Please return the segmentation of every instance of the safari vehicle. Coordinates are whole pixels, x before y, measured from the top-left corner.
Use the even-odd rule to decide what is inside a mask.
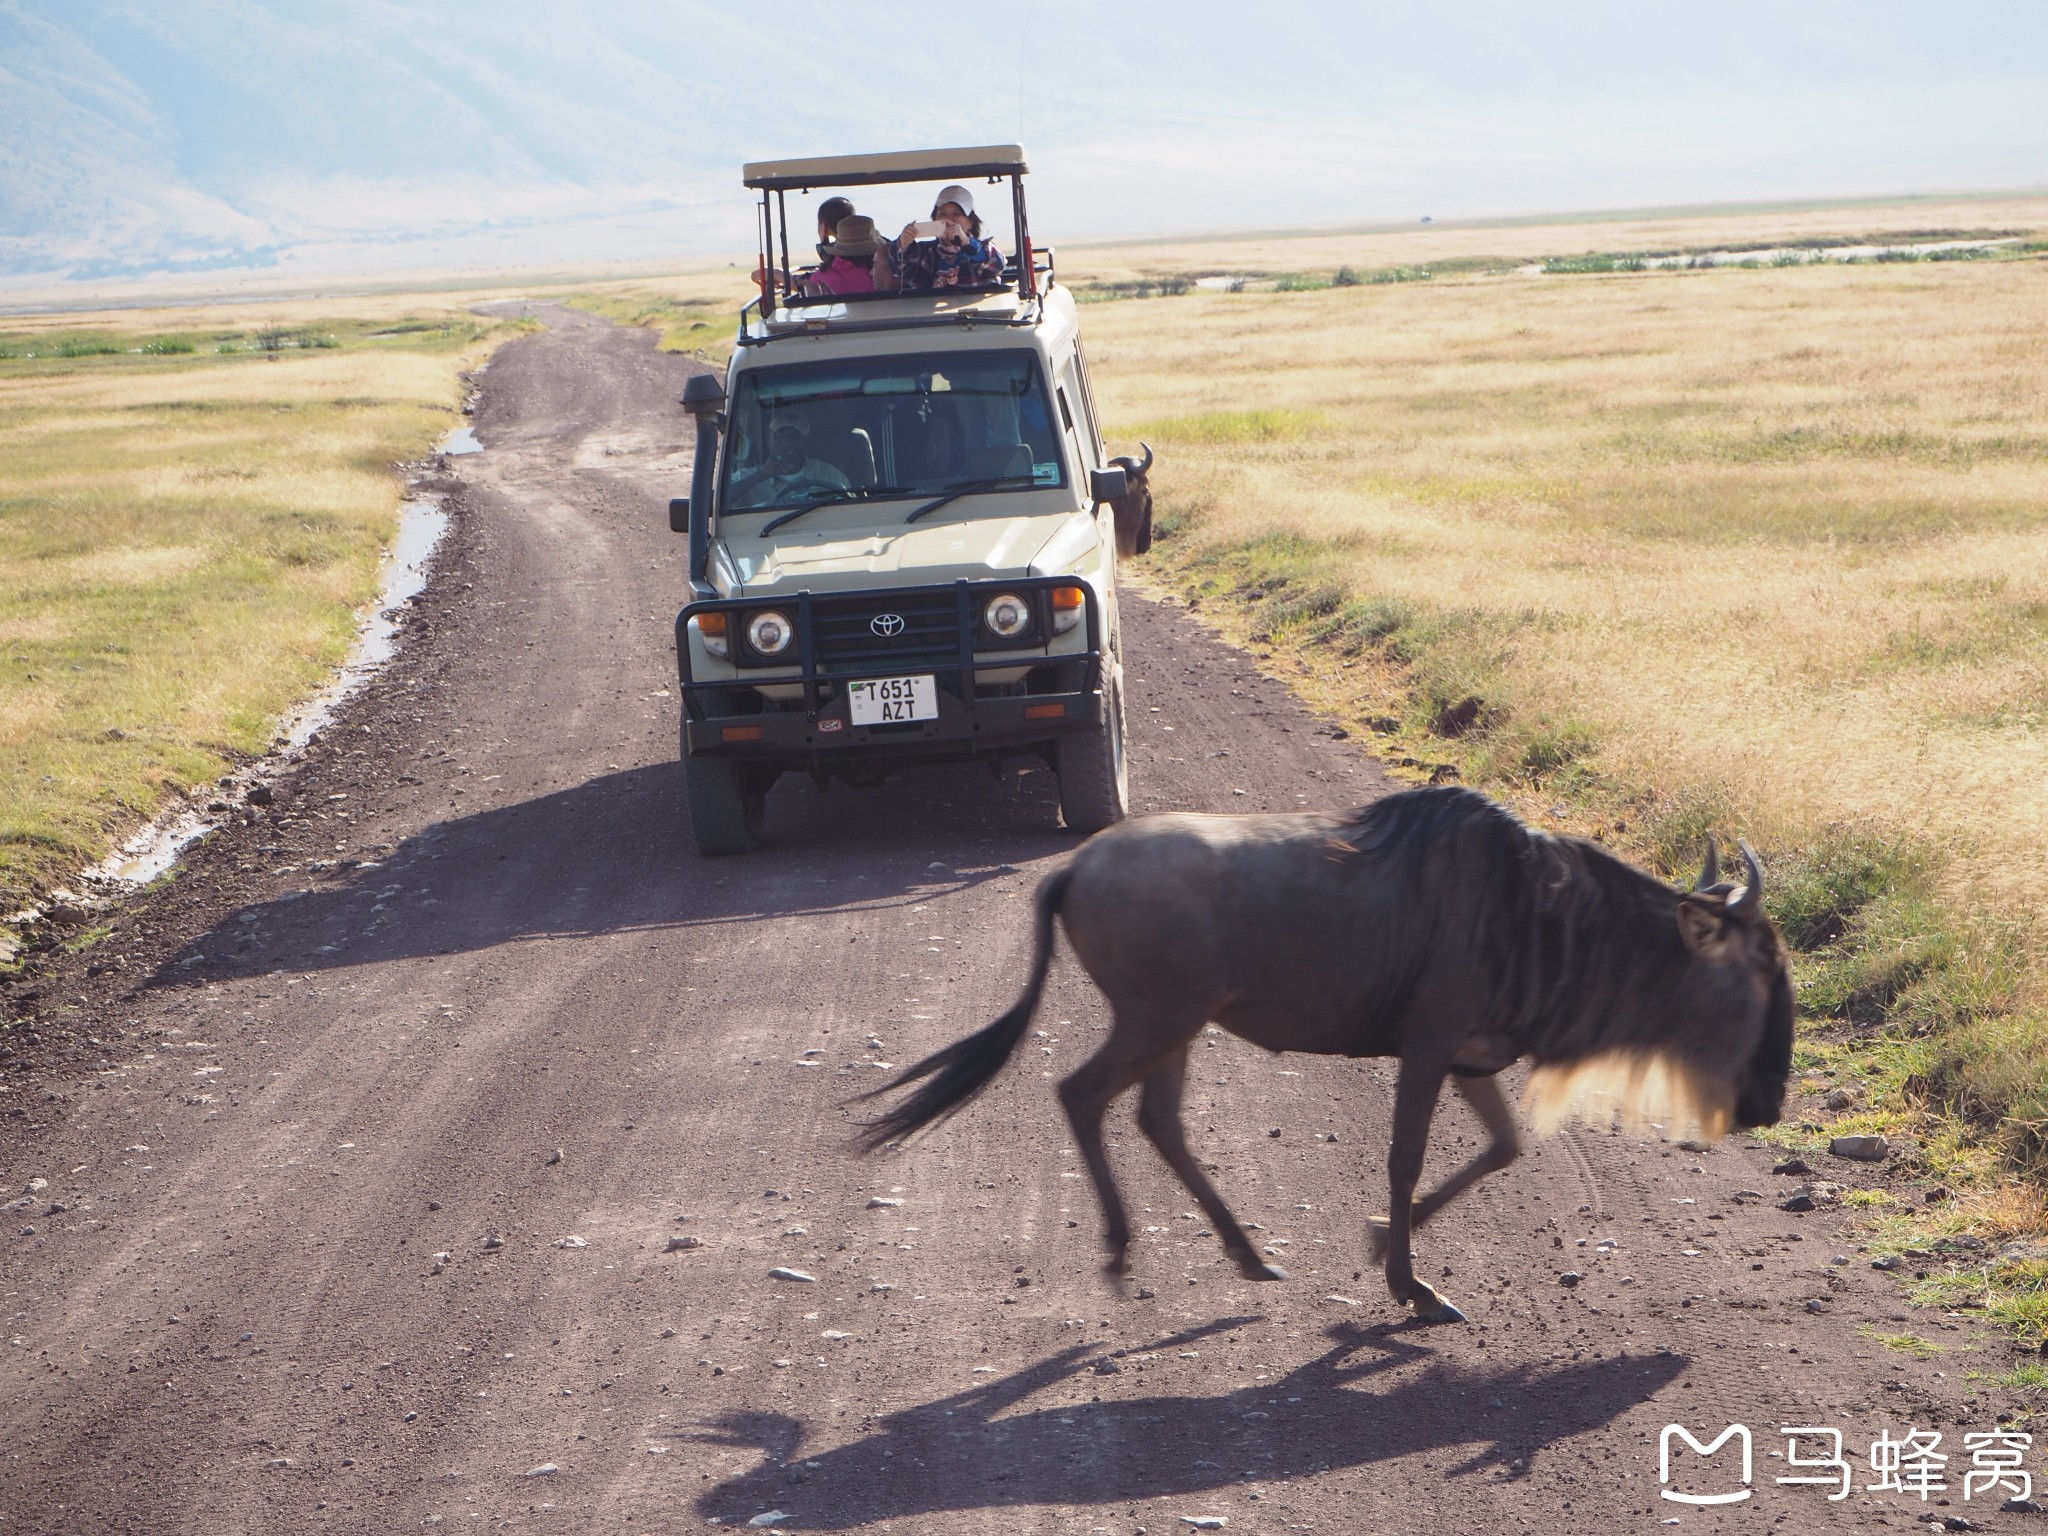
[[[1051,251],[1034,251],[1026,222],[1022,148],[999,146],[748,164],[744,183],[760,192],[761,295],[744,306],[728,375],[691,378],[682,403],[697,423],[692,495],[671,502],[671,527],[689,535],[689,600],[676,619],[687,802],[694,841],[704,854],[733,854],[759,846],[768,789],[786,771],[866,787],[906,764],[982,759],[997,768],[1036,756],[1056,772],[1065,824],[1088,833],[1122,819],[1128,803],[1112,501],[1126,493],[1126,470],[1103,456],[1070,292],[1056,284]],[[999,283],[923,292],[805,296],[788,258],[793,193],[909,182],[923,184],[902,211],[923,218],[917,199],[941,182],[1006,188],[1015,232],[1008,246],[985,220],[1007,261]]]

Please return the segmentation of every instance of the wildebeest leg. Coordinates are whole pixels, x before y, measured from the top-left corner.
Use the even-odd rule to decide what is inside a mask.
[[[1456,1088],[1484,1123],[1492,1140],[1477,1156],[1413,1206],[1411,1229],[1418,1228],[1480,1178],[1508,1167],[1519,1156],[1520,1144],[1511,1109],[1493,1077],[1452,1077]],[[1369,1218],[1370,1255],[1375,1263],[1384,1260],[1389,1222],[1385,1216]]]
[[[1138,1116],[1138,1125],[1201,1206],[1220,1235],[1226,1250],[1248,1278],[1259,1281],[1287,1279],[1285,1271],[1262,1260],[1237,1220],[1187,1148],[1181,1112],[1186,1060],[1184,1048],[1159,1065],[1144,1079]]]
[[[1414,1219],[1413,1195],[1422,1171],[1429,1127],[1444,1074],[1440,1065],[1422,1066],[1403,1058],[1398,1074],[1392,1140],[1389,1156],[1390,1209],[1386,1279],[1392,1297],[1413,1307],[1419,1320],[1430,1322],[1463,1321],[1463,1314],[1413,1274],[1410,1240]]]
[[[1101,1133],[1101,1121],[1110,1102],[1144,1075],[1151,1062],[1117,1054],[1117,1033],[1114,1029],[1108,1043],[1058,1086],[1074,1137],[1096,1190],[1105,1218],[1105,1244],[1110,1256],[1104,1267],[1108,1274],[1120,1278],[1128,1272],[1129,1225],[1127,1215],[1106,1156]]]

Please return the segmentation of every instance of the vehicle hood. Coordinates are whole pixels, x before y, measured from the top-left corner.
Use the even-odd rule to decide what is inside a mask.
[[[720,541],[724,562],[735,584],[734,596],[764,596],[781,592],[839,590],[927,584],[955,580],[1059,573],[1032,570],[1039,556],[1058,538],[1059,571],[1066,569],[1095,542],[1094,521],[1087,513],[1059,512],[865,528],[860,530],[787,528],[765,539],[728,538]]]

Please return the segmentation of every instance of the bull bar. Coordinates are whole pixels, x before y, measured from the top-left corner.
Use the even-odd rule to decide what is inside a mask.
[[[946,660],[931,658],[891,665],[851,664],[819,665],[813,624],[814,600],[834,593],[692,601],[677,614],[676,630],[685,752],[760,760],[828,762],[861,757],[958,757],[1025,748],[1077,729],[1097,726],[1102,718],[1101,602],[1093,588],[1071,576],[969,580],[888,590],[892,600],[953,594],[956,602],[957,652]],[[760,675],[703,681],[694,677],[688,623],[702,614],[756,609],[770,604],[794,611],[798,654],[793,673],[781,667],[758,667]],[[1036,650],[982,654],[974,647],[980,601],[999,592],[1048,593],[1055,587],[1079,587],[1083,593],[1084,651],[1050,652],[1044,638]],[[923,675],[936,676],[938,717],[930,720],[857,727],[850,721],[846,683]],[[977,698],[981,673],[1052,665],[1081,667],[1079,690]],[[764,707],[759,687],[801,685],[801,709]]]

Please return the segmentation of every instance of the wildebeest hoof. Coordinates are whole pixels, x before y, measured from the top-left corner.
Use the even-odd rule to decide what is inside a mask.
[[[1440,1297],[1431,1305],[1417,1304],[1415,1309],[1417,1322],[1429,1325],[1460,1323],[1467,1321],[1467,1315],[1451,1302]]]
[[[1257,1260],[1241,1262],[1242,1271],[1246,1278],[1256,1282],[1287,1281],[1290,1277],[1285,1269],[1277,1265]]]

